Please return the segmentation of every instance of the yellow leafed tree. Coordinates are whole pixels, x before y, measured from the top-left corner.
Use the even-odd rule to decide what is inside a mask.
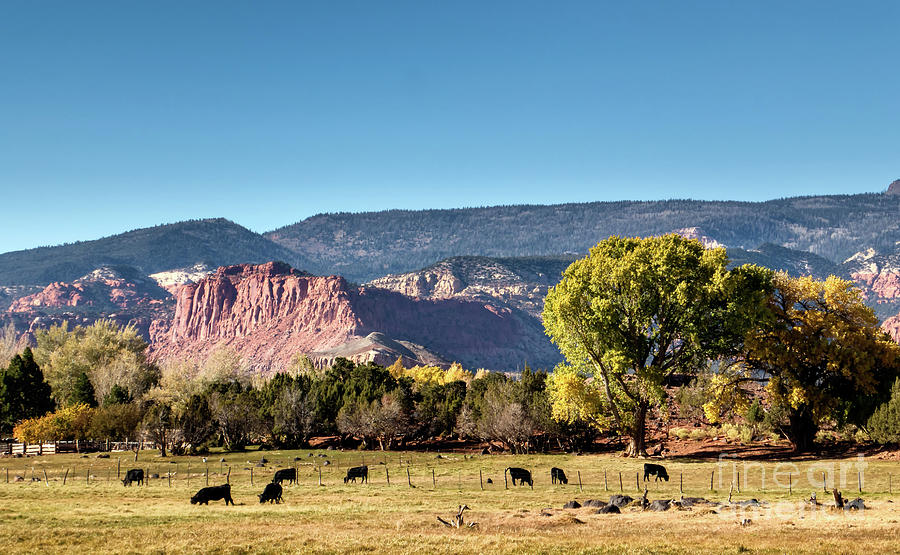
[[[772,317],[771,322],[749,334],[746,343],[746,362],[749,368],[766,372],[770,377],[767,388],[771,401],[787,408],[789,416],[789,437],[796,450],[810,449],[821,422],[835,417],[837,411],[851,412],[882,389],[887,390],[900,371],[900,347],[882,330],[872,309],[864,304],[861,292],[851,282],[832,276],[822,282],[810,277],[792,278],[783,272],[775,275],[775,291],[768,302]]]

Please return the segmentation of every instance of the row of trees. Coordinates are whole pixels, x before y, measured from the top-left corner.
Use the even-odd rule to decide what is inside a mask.
[[[821,423],[835,419],[865,425],[877,406],[886,401],[890,385],[900,374],[900,347],[879,327],[877,318],[852,283],[832,276],[822,282],[809,277],[795,278],[750,264],[729,270],[725,249],[706,249],[699,241],[668,235],[644,239],[612,237],[592,248],[588,256],[572,264],[546,298],[543,318],[546,331],[567,359],[553,373],[549,385],[553,418],[629,437],[628,454],[644,455],[648,415],[668,413],[666,387],[679,377],[699,377],[705,381],[705,414],[711,422],[747,403],[747,383],[763,382],[770,407],[787,415],[785,430],[796,450],[809,450]]]
[[[223,368],[222,361],[237,362],[241,359],[220,354],[218,372],[207,376],[208,368],[196,367],[186,372],[183,365],[163,366],[160,381],[137,400],[110,399],[100,407],[78,401],[42,416],[29,417],[15,425],[14,436],[24,441],[100,438],[125,439],[143,433],[158,444],[164,454],[193,452],[211,445],[220,445],[229,450],[238,450],[255,441],[279,447],[305,446],[313,435],[341,435],[344,441],[362,441],[362,446],[389,449],[412,440],[455,435],[497,441],[513,452],[526,452],[536,447],[547,448],[551,438],[556,438],[559,446],[576,447],[575,442],[594,439],[551,419],[546,387],[547,374],[526,369],[517,380],[493,371],[474,375],[455,365],[447,370],[436,367],[404,367],[401,360],[387,368],[374,364],[357,364],[341,358],[329,369],[291,374],[283,373],[254,384],[240,368]]]

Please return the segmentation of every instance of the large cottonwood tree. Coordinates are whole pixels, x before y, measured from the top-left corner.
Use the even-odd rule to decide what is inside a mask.
[[[636,457],[646,453],[645,436],[648,414],[665,400],[664,383],[674,373],[693,373],[710,359],[738,353],[745,335],[764,314],[765,299],[771,287],[771,272],[752,265],[729,270],[725,248],[707,249],[699,242],[673,234],[644,239],[611,237],[591,249],[588,256],[573,263],[546,296],[543,319],[546,332],[564,355],[568,365],[557,369],[549,385],[555,417],[572,421],[576,417],[602,429],[615,431],[630,438],[627,453]]]
[[[779,272],[774,279],[775,289],[768,304],[773,317],[769,324],[753,331],[747,338],[745,363],[749,369],[765,372],[768,376],[766,388],[771,402],[787,408],[789,421],[788,436],[796,451],[810,450],[821,422],[835,418],[839,411],[853,411],[855,406],[883,391],[887,391],[900,372],[900,347],[882,330],[872,309],[865,305],[861,292],[852,282],[832,276],[823,281],[808,277],[794,278]]]

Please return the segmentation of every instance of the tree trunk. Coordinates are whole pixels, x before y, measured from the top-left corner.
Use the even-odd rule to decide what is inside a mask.
[[[648,402],[643,400],[639,402],[634,415],[634,421],[630,431],[630,439],[628,448],[626,454],[631,457],[644,457],[647,455],[646,450],[645,431],[646,433],[646,419],[649,406]]]
[[[809,451],[813,448],[815,438],[818,428],[808,408],[804,406],[799,409],[792,409],[789,414],[789,418],[790,428],[788,433],[789,439],[795,451],[800,452],[805,452]]]

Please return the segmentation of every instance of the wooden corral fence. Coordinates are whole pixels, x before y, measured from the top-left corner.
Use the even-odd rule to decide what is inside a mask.
[[[152,449],[155,445],[149,442],[139,442],[135,441],[121,442],[86,440],[77,440],[73,441],[61,441],[33,443],[0,442],[0,455],[27,455],[31,456],[48,455],[63,453],[111,451],[126,451]]]

